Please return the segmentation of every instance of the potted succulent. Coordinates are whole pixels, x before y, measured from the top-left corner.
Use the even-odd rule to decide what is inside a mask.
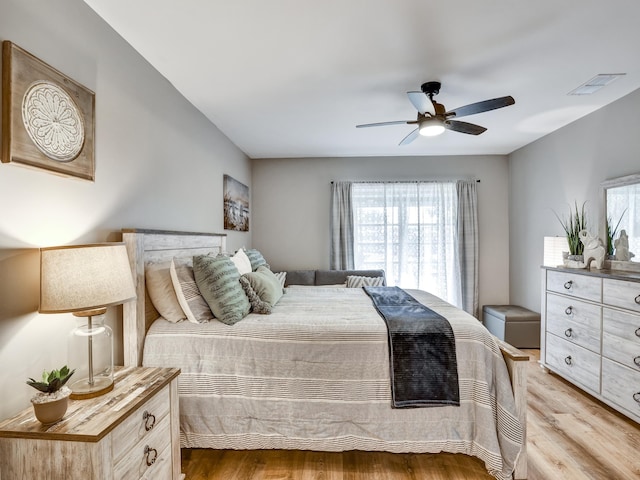
[[[40,392],[30,399],[31,400],[36,418],[44,425],[49,425],[57,422],[63,418],[66,412],[68,404],[68,400],[71,390],[65,385],[76,370],[71,370],[65,365],[61,369],[48,372],[44,371],[39,382],[30,377],[26,383]]]

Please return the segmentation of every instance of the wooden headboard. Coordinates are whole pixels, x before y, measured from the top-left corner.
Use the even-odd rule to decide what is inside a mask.
[[[136,288],[137,300],[123,304],[123,316],[124,362],[125,366],[140,366],[142,362],[142,355],[145,335],[152,322],[159,316],[152,304],[146,291],[145,278],[145,268],[146,264],[168,261],[175,257],[191,257],[195,255],[224,252],[226,248],[226,234],[133,229],[122,229],[122,238],[126,246]]]

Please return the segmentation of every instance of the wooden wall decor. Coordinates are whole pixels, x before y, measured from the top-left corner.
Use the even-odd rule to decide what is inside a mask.
[[[94,118],[95,94],[91,91],[9,41],[3,41],[2,48],[2,162],[19,164],[42,169],[61,175],[76,177],[93,182],[95,174],[94,153]]]

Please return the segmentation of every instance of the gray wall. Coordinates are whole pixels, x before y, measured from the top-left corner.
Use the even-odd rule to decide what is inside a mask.
[[[2,0],[0,15],[0,40],[10,40],[90,89],[96,93],[96,183],[81,181],[9,164],[0,164],[0,340],[0,419],[25,407],[35,391],[24,383],[27,377],[39,377],[43,369],[59,368],[67,360],[67,335],[76,323],[70,314],[42,315],[37,314],[39,289],[39,253],[36,247],[119,240],[118,230],[127,227],[222,232],[222,181],[224,172],[249,186],[251,182],[250,161],[216,127],[209,122],[81,0]],[[107,320],[116,332],[116,360],[122,361],[120,308],[111,308]],[[229,250],[251,244],[251,233],[232,233],[228,239]]]
[[[603,180],[640,172],[640,137],[638,131],[640,104],[640,94],[639,90],[515,152],[510,155],[510,206],[509,225],[511,252],[510,267],[511,301],[536,311],[540,312],[541,278],[540,266],[543,256],[543,236],[563,235],[562,227],[554,215],[554,211],[566,216],[570,204],[585,202],[590,231],[598,235],[600,184]]]
[[[383,157],[314,159],[252,159],[253,190],[252,195],[254,246],[260,250],[274,269],[329,268],[329,224],[330,182],[334,180],[392,180],[474,178],[482,180],[478,187],[480,239],[480,304],[505,304],[509,298],[508,265],[509,248],[508,239],[508,165],[506,156],[461,156],[457,157]]]

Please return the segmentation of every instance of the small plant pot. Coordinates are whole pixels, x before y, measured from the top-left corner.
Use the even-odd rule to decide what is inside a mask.
[[[51,425],[61,420],[64,416],[68,407],[69,394],[58,397],[50,401],[43,401],[43,397],[35,397],[31,400],[36,418],[44,425]]]

